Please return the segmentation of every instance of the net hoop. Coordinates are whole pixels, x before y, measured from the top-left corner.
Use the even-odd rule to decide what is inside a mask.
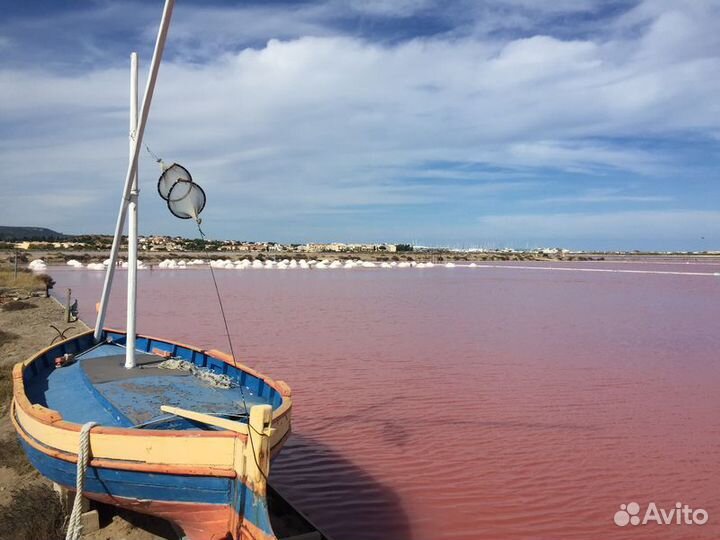
[[[192,183],[192,176],[186,168],[176,163],[174,163],[164,169],[158,181],[157,188],[160,195],[164,200],[168,201],[169,195],[176,183],[182,180]]]
[[[182,219],[193,219],[198,220],[200,214],[204,208],[206,203],[206,196],[204,190],[197,184],[189,180],[178,180],[170,189],[166,199],[168,208],[175,217]],[[194,201],[186,201],[187,198],[193,196]],[[183,203],[187,203],[183,209]]]

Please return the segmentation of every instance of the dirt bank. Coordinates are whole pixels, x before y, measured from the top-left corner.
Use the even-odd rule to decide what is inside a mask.
[[[49,482],[37,473],[27,461],[13,429],[9,415],[12,388],[11,369],[14,364],[28,357],[36,351],[49,345],[58,334],[50,325],[55,326],[68,337],[86,330],[86,325],[79,321],[72,323],[65,322],[64,311],[61,305],[51,298],[32,296],[33,290],[20,288],[1,288],[0,293],[0,538],[18,540],[52,540],[64,538],[63,528],[65,520],[65,513]],[[101,508],[101,522],[107,526],[84,537],[93,540],[117,539],[138,540],[153,540],[176,537],[161,531],[160,536],[134,526],[140,523],[146,529],[158,531],[157,526],[145,524],[139,516],[126,514],[122,516],[114,515],[113,509]]]

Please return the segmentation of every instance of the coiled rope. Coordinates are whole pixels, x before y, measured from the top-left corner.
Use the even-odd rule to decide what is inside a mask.
[[[90,456],[90,430],[98,423],[94,422],[87,422],[82,427],[80,432],[79,447],[77,462],[76,485],[76,491],[71,514],[68,525],[66,536],[66,540],[80,540],[82,532],[81,518],[82,514],[82,501],[86,474]]]
[[[237,386],[229,376],[208,371],[209,370],[199,369],[191,362],[180,359],[169,359],[159,363],[158,368],[185,371],[214,387],[224,389],[229,389]]]

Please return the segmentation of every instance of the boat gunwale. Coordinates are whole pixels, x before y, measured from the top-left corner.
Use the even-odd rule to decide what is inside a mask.
[[[32,404],[26,394],[23,374],[26,367],[37,361],[49,352],[65,344],[93,334],[91,329],[50,345],[35,353],[25,360],[14,364],[12,372],[13,384],[13,400],[25,413],[44,424],[70,431],[79,432],[83,425],[63,420],[61,412],[39,404]],[[291,388],[283,381],[276,381],[242,364],[232,361],[232,357],[214,349],[210,351],[169,340],[145,335],[139,335],[143,338],[179,346],[211,357],[256,377],[279,393],[282,399],[281,405],[273,411],[272,419],[273,423],[287,415],[292,408]],[[247,439],[247,433],[240,433],[225,431],[181,431],[150,429],[139,429],[127,427],[114,427],[100,425],[93,429],[93,433],[125,436],[189,438],[238,438]],[[125,332],[104,327],[106,333],[126,334]],[[279,442],[286,440],[284,435]]]
[[[90,457],[89,466],[97,468],[123,470],[152,473],[195,476],[206,476],[236,478],[238,473],[231,467],[211,466],[198,466],[190,465],[186,466],[174,464],[173,465],[143,462],[137,462],[117,459]],[[28,444],[40,452],[53,458],[72,463],[77,463],[78,458],[76,454],[48,446],[37,440],[28,433],[21,424],[15,413],[16,404],[11,402],[11,421],[18,435]]]

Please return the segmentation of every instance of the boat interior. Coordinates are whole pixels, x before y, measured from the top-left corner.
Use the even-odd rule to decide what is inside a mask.
[[[282,403],[282,396],[261,377],[193,348],[153,338],[138,336],[136,342],[136,368],[125,369],[125,333],[105,331],[100,344],[94,344],[92,332],[59,344],[31,362],[24,371],[24,386],[29,401],[59,412],[66,421],[77,423],[96,422],[100,425],[140,429],[181,430],[214,430],[220,428],[162,412],[161,405],[182,408],[246,423],[249,409],[257,404],[269,404],[276,410]],[[160,367],[168,359],[185,360],[184,369]],[[56,367],[56,358],[72,354],[72,362],[63,367]],[[226,384],[213,384],[213,375]]]

